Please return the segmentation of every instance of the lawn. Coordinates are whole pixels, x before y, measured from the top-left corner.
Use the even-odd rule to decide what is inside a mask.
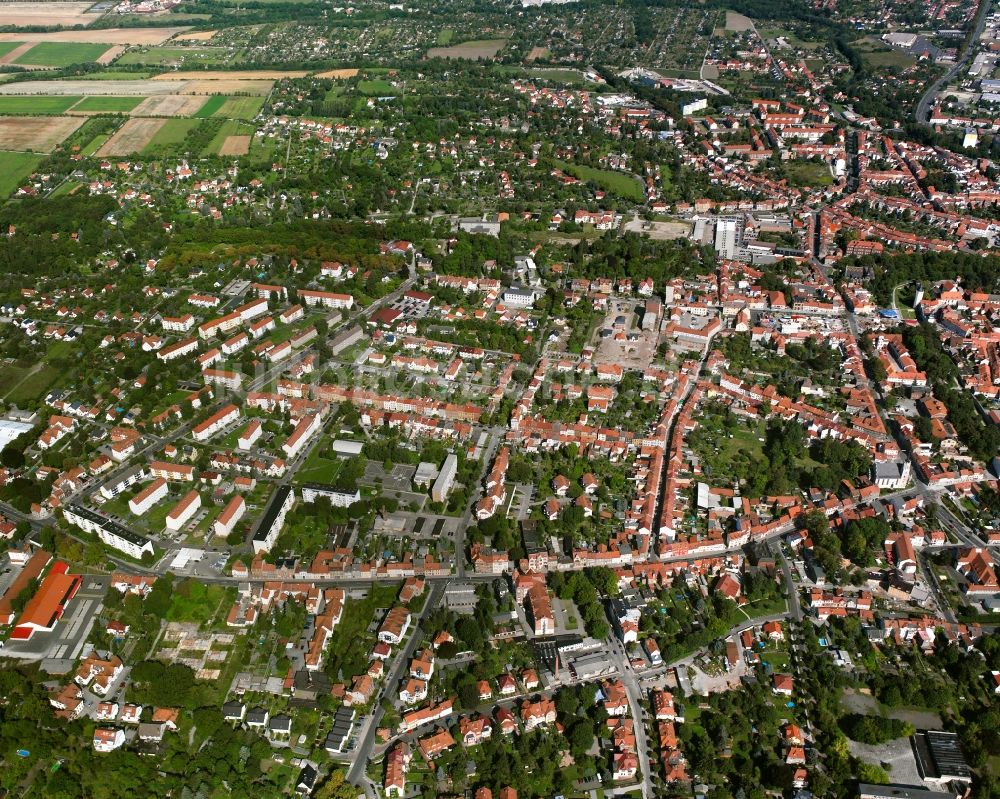
[[[0,115],[60,115],[82,99],[80,96],[0,96]]]
[[[297,480],[302,483],[311,482],[330,484],[335,480],[341,469],[342,460],[326,458],[322,454],[325,448],[328,452],[329,442],[325,439],[322,443],[314,448],[305,462],[296,474]]]
[[[209,98],[206,102],[193,116],[196,118],[209,118],[222,108],[227,98],[223,95],[216,95]]]
[[[20,186],[22,179],[33,172],[35,168],[45,156],[33,153],[7,152],[0,151],[0,197],[5,198]]]
[[[227,97],[214,116],[232,119],[247,120],[251,120],[259,113],[264,101],[264,97]]]
[[[642,185],[636,177],[627,174],[610,170],[603,170],[591,167],[556,161],[556,165],[564,171],[582,181],[593,183],[610,193],[640,203],[644,201],[645,197]]]
[[[449,44],[454,37],[454,30],[450,28],[443,28],[438,34],[436,38],[436,44],[439,46],[445,46]]]
[[[16,59],[14,63],[19,64],[58,67],[64,67],[76,64],[94,62],[109,49],[108,44],[68,42],[40,42]]]
[[[109,96],[105,97],[94,96],[85,98],[73,107],[73,111],[104,113],[129,113],[146,98],[127,96]]]
[[[157,155],[161,149],[168,149],[182,143],[189,132],[200,124],[200,120],[194,119],[170,118],[164,124],[156,133],[153,138],[145,147],[142,152],[146,155]]]

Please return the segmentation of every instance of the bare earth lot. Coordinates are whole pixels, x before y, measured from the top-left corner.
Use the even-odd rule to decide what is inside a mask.
[[[97,153],[98,156],[117,156],[128,155],[140,151],[147,145],[166,122],[166,119],[159,118],[153,119],[133,119],[128,120],[100,149]]]
[[[153,116],[163,116],[167,117],[180,116],[189,116],[197,112],[206,101],[206,97],[190,95],[160,95],[147,98],[132,111],[132,116],[142,117]]]
[[[12,41],[36,43],[41,42],[104,43],[111,45],[158,45],[171,38],[188,30],[188,27],[157,27],[155,28],[112,28],[100,30],[71,30],[55,32],[14,32],[0,33],[0,41]],[[7,25],[7,8],[13,4],[0,2],[0,14]],[[33,5],[53,7],[54,3],[38,3]]]
[[[244,155],[248,153],[252,137],[248,135],[231,135],[226,137],[222,145],[219,150],[219,155],[224,156],[235,156]]]
[[[63,117],[26,117],[0,117],[0,150],[49,152],[80,126],[83,122],[83,118]]]
[[[3,24],[16,27],[39,26],[63,26],[70,27],[78,25],[87,26],[99,18],[100,14],[85,14],[86,10],[94,3],[90,2],[1,2],[0,7],[0,18]]]
[[[97,59],[96,63],[102,65],[106,65],[111,63],[123,53],[127,49],[127,45],[115,45],[108,50]]]

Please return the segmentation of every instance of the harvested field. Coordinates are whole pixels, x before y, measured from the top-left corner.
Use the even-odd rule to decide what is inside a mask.
[[[33,43],[56,41],[60,42],[101,43],[111,45],[157,45],[190,29],[185,27],[156,27],[154,28],[112,28],[100,30],[70,30],[55,32],[14,32],[0,33],[0,41],[12,41]],[[3,3],[0,8],[6,8],[9,4]],[[6,12],[2,13],[6,22]]]
[[[3,2],[1,13],[4,25],[16,27],[47,26],[58,26],[71,27],[79,25],[86,26],[97,20],[100,15],[84,13],[94,4],[90,2],[46,2]]]
[[[66,117],[0,117],[0,149],[15,151],[49,152],[78,128],[84,122],[82,118]]]
[[[316,73],[315,77],[323,79],[343,79],[355,77],[359,71],[357,68],[352,68],[348,69],[333,69],[318,73]]]
[[[51,81],[27,81],[0,85],[0,95],[77,95],[81,96],[94,95],[98,96],[115,95],[149,96],[179,94],[190,82],[181,81],[120,80],[112,81],[78,80],[53,80]]]
[[[203,42],[208,41],[216,35],[217,31],[213,30],[207,31],[195,31],[179,33],[174,38],[179,41],[194,41]]]
[[[430,48],[427,53],[427,58],[463,59],[467,60],[490,59],[502,50],[506,43],[506,39],[492,39],[490,40],[475,40],[447,47],[440,47]]]
[[[4,65],[11,64],[23,55],[34,46],[33,43],[21,43],[0,56],[0,65]]]
[[[96,60],[96,64],[106,65],[111,63],[127,49],[127,45],[115,45],[108,50]]]
[[[248,153],[252,138],[250,135],[232,135],[226,137],[222,145],[219,150],[219,155],[224,156],[235,156],[244,155]]]
[[[187,80],[201,82],[217,82],[236,81],[240,82],[253,81],[271,81],[286,78],[300,78],[310,74],[304,70],[219,70],[217,71],[180,71],[165,73],[151,79],[155,81],[161,80]]]
[[[165,117],[181,117],[194,115],[205,103],[205,97],[190,95],[159,95],[149,97],[133,109],[132,115],[142,117],[160,116]]]
[[[187,80],[181,93],[188,94],[246,94],[258,96],[266,96],[273,86],[273,80],[262,79],[254,80],[222,79],[224,80],[206,79],[204,80]],[[153,81],[158,80],[154,76]]]
[[[163,119],[133,119],[128,120],[97,152],[97,156],[118,156],[129,155],[140,151],[147,146],[167,120]]]

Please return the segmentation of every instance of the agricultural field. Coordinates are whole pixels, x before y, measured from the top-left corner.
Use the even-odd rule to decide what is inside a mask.
[[[108,45],[93,43],[54,42],[39,42],[23,53],[15,60],[14,64],[58,68],[72,65],[98,61],[109,49]]]
[[[43,32],[31,31],[0,33],[0,42],[68,42],[93,43],[110,45],[158,45],[189,30],[187,27],[153,27],[151,28],[113,28],[90,30],[66,30],[55,32]],[[8,11],[12,4],[4,2],[4,21],[6,24]],[[46,3],[50,8],[54,4]]]
[[[189,95],[160,95],[148,97],[133,109],[133,116],[187,117],[196,114],[206,101],[204,97]]]
[[[84,121],[82,117],[13,116],[15,117],[0,117],[0,150],[48,152],[74,132]]]
[[[141,72],[112,82],[111,86],[106,85],[107,81],[80,78],[68,80],[34,81],[24,81],[0,86],[0,95],[75,95],[79,96],[94,95],[128,95],[143,96],[178,94],[191,85],[190,81],[145,80],[139,77]]]
[[[0,152],[0,197],[7,198],[15,189],[19,187],[23,178],[30,174],[41,160],[42,156],[37,154],[21,152]]]
[[[93,4],[92,2],[42,2],[5,2],[3,10],[3,25],[14,27],[59,26],[67,27],[86,26],[97,20],[100,15],[95,13],[86,13]]]
[[[56,115],[63,114],[83,98],[79,96],[20,97],[15,96],[0,96],[0,115],[44,115],[49,114]]]
[[[125,122],[95,153],[99,156],[118,156],[129,155],[143,150],[149,143],[167,120],[151,118],[150,119],[134,118]]]
[[[191,119],[174,119],[165,120],[142,150],[143,155],[155,155],[161,150],[173,148],[184,140],[188,133],[200,124],[199,120]]]
[[[203,150],[203,155],[211,155],[232,156],[245,155],[249,150],[254,130],[252,125],[236,120],[226,120]]]
[[[93,96],[84,98],[71,109],[70,113],[118,113],[125,114],[134,110],[143,100],[142,98],[126,96],[122,97],[110,96],[105,97]]]
[[[207,118],[211,117],[221,110],[227,98],[221,95],[215,95],[205,102],[202,106],[193,116],[197,118]]]
[[[438,58],[467,60],[492,59],[506,46],[507,39],[490,39],[488,40],[475,40],[447,47],[438,47],[430,48],[427,52],[427,58]]]
[[[257,116],[263,104],[263,99],[259,97],[228,97],[221,107],[213,116],[231,119],[248,120],[252,119]]]

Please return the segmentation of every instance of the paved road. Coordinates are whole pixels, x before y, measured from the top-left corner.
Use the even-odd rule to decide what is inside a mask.
[[[382,702],[388,692],[395,690],[406,668],[421,637],[420,626],[432,610],[437,607],[443,592],[443,584],[439,582],[433,585],[424,606],[406,642],[397,652],[392,666],[374,699],[375,708],[367,718],[352,756],[353,761],[348,772],[347,780],[356,785],[364,784],[368,793],[371,785],[366,776],[366,769],[369,757],[375,744],[375,735],[384,713]]]
[[[916,109],[916,122],[929,123],[930,112],[937,94],[942,88],[959,74],[977,49],[977,45],[985,27],[987,17],[992,4],[992,0],[981,0],[974,28],[968,46],[965,51],[948,72],[930,86],[921,98]]]

